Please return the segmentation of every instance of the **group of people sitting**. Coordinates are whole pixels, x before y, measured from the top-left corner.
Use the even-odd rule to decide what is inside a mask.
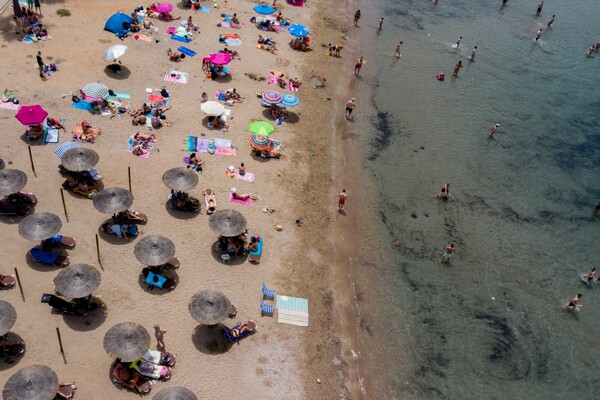
[[[277,43],[270,38],[266,38],[262,36],[264,35],[259,34],[258,36],[257,43],[257,48],[259,48],[263,50],[271,52],[272,54],[276,54],[277,49],[275,45]]]
[[[170,106],[166,105],[161,101],[156,101],[158,102],[147,104],[149,103],[144,103],[142,107],[130,113],[133,117],[132,121],[132,125],[136,126],[141,125],[145,125],[147,121],[147,118],[151,118],[151,124],[152,128],[157,129],[163,126],[171,126],[170,122],[166,121],[166,117],[165,112],[169,110]]]
[[[226,124],[226,120],[225,116],[209,116],[208,119],[208,126],[209,128],[218,129],[227,129],[230,127]]]
[[[274,119],[279,121],[282,122],[285,118],[287,113],[282,107],[277,104],[271,104],[270,109],[271,115]]]
[[[139,156],[147,153],[152,146],[157,140],[156,135],[148,133],[145,133],[140,131],[133,135],[132,139],[133,143],[132,152],[135,155]]]
[[[90,197],[93,191],[97,191],[98,183],[92,176],[88,171],[76,172],[64,170],[62,172],[66,175],[66,179],[62,186],[66,189],[70,191],[84,195]]]
[[[293,49],[303,51],[308,51],[310,48],[310,38],[307,36],[303,37],[301,37],[295,38],[291,40],[290,45]]]
[[[182,3],[183,7],[185,7],[198,11],[202,7],[201,4],[200,0],[183,0]]]
[[[34,141],[42,138],[44,134],[44,129],[43,125],[39,124],[35,124],[33,125],[29,125],[25,132],[25,136],[27,140]]]
[[[33,35],[37,39],[41,39],[48,36],[48,32],[46,28],[40,23],[37,15],[30,9],[24,6],[20,8],[22,9],[16,11],[17,30],[18,28],[17,34],[22,33],[29,35]]]
[[[257,238],[252,235],[249,239],[248,237],[247,229],[245,232],[237,236],[233,237],[228,237],[220,236],[218,240],[219,240],[219,248],[224,252],[231,256],[242,256],[252,251],[256,251],[258,248]]]
[[[258,19],[255,17],[250,18],[250,22],[255,24],[259,30],[272,31],[272,32],[276,31],[276,27],[275,29],[276,24],[271,20],[266,18],[262,18],[262,17]]]
[[[146,16],[150,18],[154,18],[167,22],[181,19],[181,16],[176,17],[172,16],[169,12],[163,13],[159,12],[157,9],[157,5],[161,3],[152,2],[150,6],[146,8]]]

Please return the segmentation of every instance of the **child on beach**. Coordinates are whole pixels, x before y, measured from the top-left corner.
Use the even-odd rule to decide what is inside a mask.
[[[444,249],[444,252],[441,259],[440,258],[440,263],[445,264],[449,263],[450,259],[450,258],[455,251],[455,247],[453,243],[446,245]]]
[[[347,197],[346,191],[344,188],[340,194],[339,193],[338,200],[338,209],[339,211],[343,211],[344,207]]]

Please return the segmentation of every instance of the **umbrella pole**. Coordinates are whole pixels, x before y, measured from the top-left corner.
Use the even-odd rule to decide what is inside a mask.
[[[28,145],[28,149],[31,165],[31,166],[34,176],[38,177],[37,176],[35,169],[34,163],[32,155],[31,147],[32,146]]]
[[[25,301],[25,298],[23,289],[20,278],[17,268],[15,267],[14,269],[16,278],[18,283],[21,294],[23,301]]]
[[[97,233],[95,236],[96,247],[97,251],[97,258],[99,263],[103,270],[104,270],[101,259],[99,247],[99,237]]]
[[[63,207],[65,215],[67,222],[69,222],[69,219],[67,210],[64,196],[64,192],[62,188],[60,190]]]
[[[132,167],[128,166],[128,179],[129,187],[129,191],[132,193],[131,175],[131,168]]]
[[[60,348],[60,352],[63,354],[64,357],[64,350],[63,346],[60,332],[59,327],[56,327],[56,331]]]

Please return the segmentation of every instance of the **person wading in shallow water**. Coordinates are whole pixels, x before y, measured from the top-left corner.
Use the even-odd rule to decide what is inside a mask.
[[[444,252],[442,256],[439,261],[443,264],[448,264],[450,260],[450,258],[455,252],[455,247],[453,243],[446,245],[445,249],[444,247]]]

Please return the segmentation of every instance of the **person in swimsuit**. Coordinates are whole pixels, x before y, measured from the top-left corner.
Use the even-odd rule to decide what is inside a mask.
[[[401,45],[404,43],[401,41],[399,41],[396,47],[394,55],[397,57],[401,57],[400,51]]]
[[[356,106],[356,103],[355,98],[353,98],[347,102],[345,112],[345,116],[346,118],[350,118],[353,111]]]
[[[592,220],[594,220],[595,221],[598,215],[599,213],[600,215],[600,201],[595,207],[592,213]]]
[[[548,21],[547,26],[548,28],[551,27],[552,24],[554,23],[555,19],[556,16],[554,15],[552,15],[551,19]]]
[[[542,0],[538,3],[536,14],[536,16],[539,16],[541,13],[544,3],[544,1]]]
[[[568,304],[566,307],[570,309],[574,309],[577,310],[580,306],[581,308],[581,304],[578,304],[582,297],[582,294],[577,294]]]
[[[164,339],[164,335],[167,331],[160,328],[160,327],[157,323],[154,327],[154,334],[157,341],[157,347],[162,348],[164,349],[165,347]]]
[[[441,264],[446,264],[449,262],[450,258],[455,251],[455,247],[454,244],[449,244],[444,248],[444,252],[441,259],[439,260]]]
[[[595,276],[596,272],[596,268],[594,267],[592,267],[591,271],[588,273],[583,275],[583,277],[587,278],[588,283],[592,283],[593,279]]]
[[[244,176],[246,172],[246,168],[244,163],[242,162],[240,165],[239,169],[238,167],[238,172],[240,176]]]
[[[354,73],[357,77],[359,74],[363,64],[365,63],[363,56],[361,56],[355,65]]]
[[[536,35],[535,40],[536,44],[541,38],[543,33],[543,29],[541,28],[540,28]]]
[[[354,26],[357,26],[359,20],[361,16],[361,11],[359,10],[361,9],[357,10],[354,16]]]
[[[488,138],[492,139],[497,130],[500,126],[500,124],[496,123],[490,130],[490,132],[488,136]]]
[[[346,189],[343,189],[338,198],[338,210],[343,211],[345,203],[347,199]]]
[[[458,49],[463,38],[464,37],[460,36],[457,41],[456,44],[456,49]]]
[[[446,183],[442,188],[440,192],[441,193],[438,193],[437,197],[443,200],[447,200],[449,197],[449,183]]]
[[[458,77],[457,76],[459,72],[463,67],[462,61],[459,60],[457,64],[455,66],[453,74],[454,77]]]
[[[472,50],[471,54],[469,58],[470,61],[474,61],[475,55],[476,55],[477,47],[478,46],[474,46],[474,48]]]
[[[378,31],[381,31],[382,30],[382,26],[384,21],[384,19],[382,16],[379,21]]]

